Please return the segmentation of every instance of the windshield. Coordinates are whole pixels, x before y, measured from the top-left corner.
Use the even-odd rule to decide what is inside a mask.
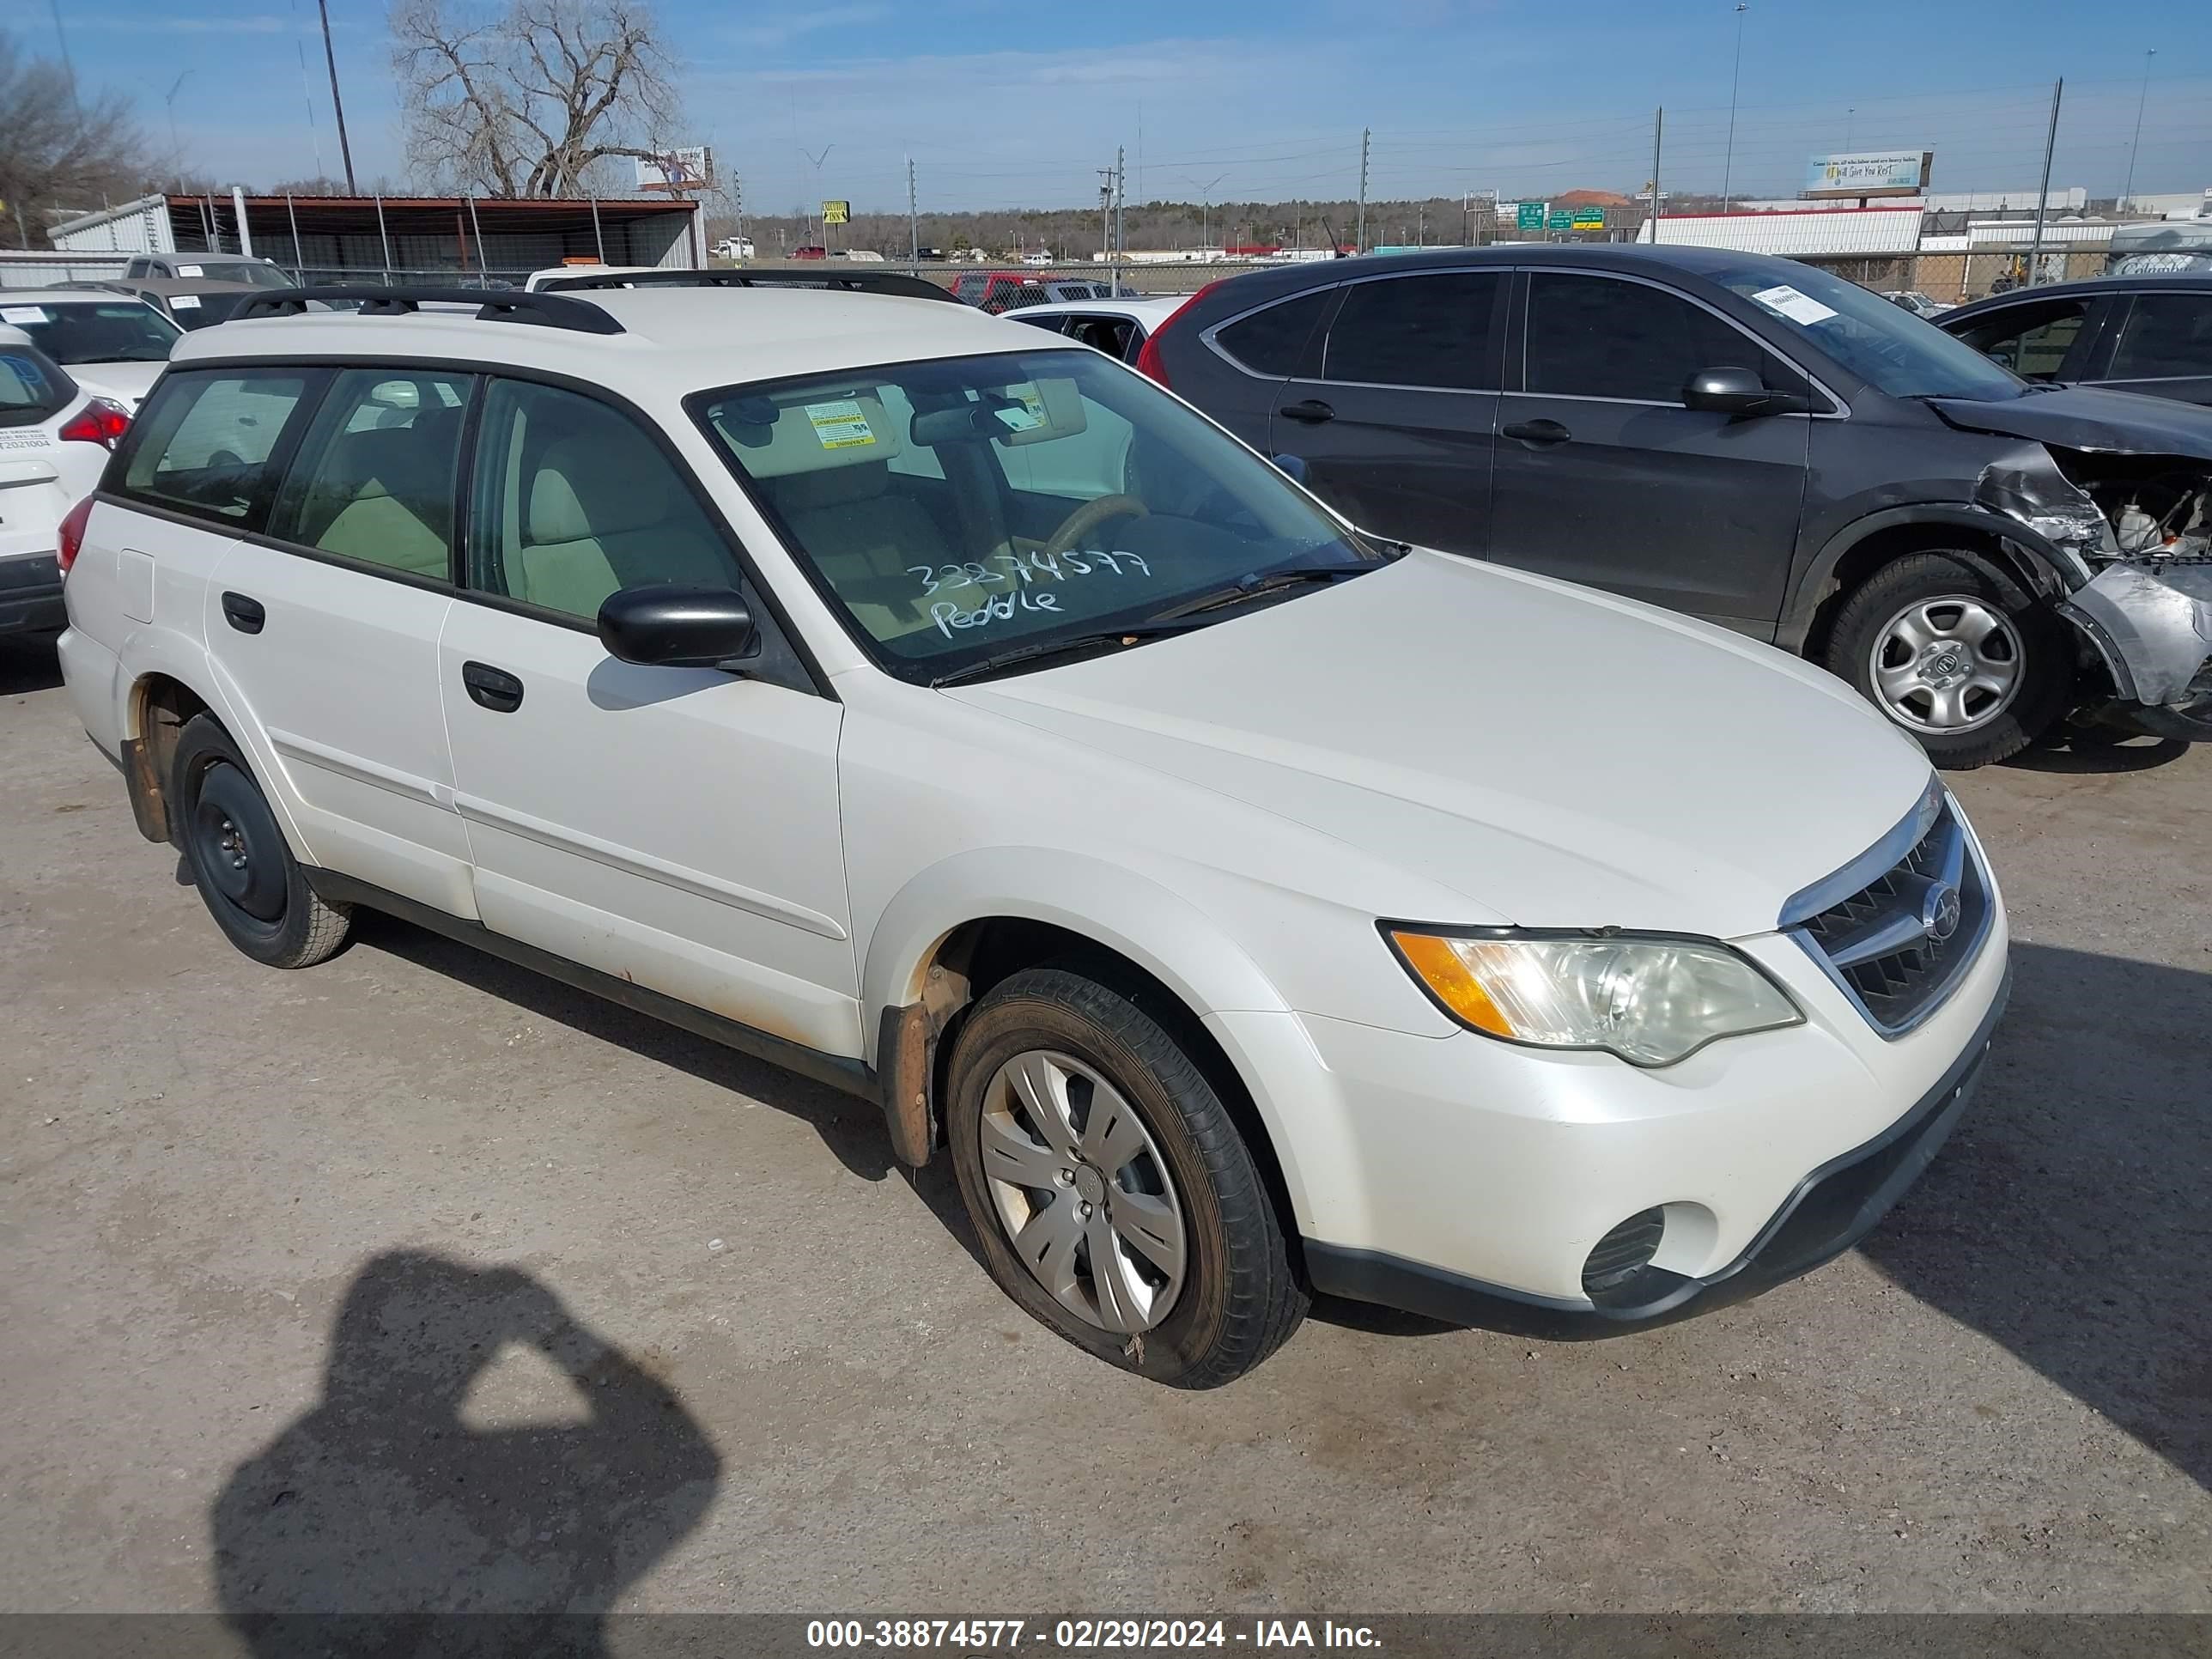
[[[1267,463],[1139,376],[1088,350],[1047,349],[874,368],[700,394],[690,403],[793,550],[890,671],[923,682],[1014,649],[1133,628],[1225,588],[1231,603],[1182,625],[1198,626],[1235,613],[1238,586],[1291,569],[1383,562]]]
[[[1899,398],[1938,397],[1983,401],[2006,401],[2025,394],[2027,384],[1923,319],[1873,292],[1810,265],[1759,261],[1710,273],[1723,286],[1759,305],[1790,330],[1883,392]]]
[[[135,300],[94,302],[52,302],[7,306],[0,317],[25,333],[51,358],[63,364],[166,361],[180,331],[153,308]]]
[[[184,276],[199,276],[210,280],[247,283],[259,288],[284,289],[295,285],[283,273],[273,266],[257,261],[210,259],[198,260],[198,271],[192,271],[180,265],[179,274]]]

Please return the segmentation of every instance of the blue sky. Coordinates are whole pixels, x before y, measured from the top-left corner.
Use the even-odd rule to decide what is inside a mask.
[[[659,0],[697,136],[744,179],[749,209],[781,212],[829,194],[866,208],[902,206],[910,154],[924,209],[1065,204],[1096,200],[1097,169],[1127,146],[1131,198],[1349,197],[1356,190],[1361,127],[1374,130],[1370,195],[1379,199],[1484,188],[1533,197],[1583,185],[1633,190],[1649,175],[1653,107],[1668,106],[1662,181],[1670,188],[1718,190],[1726,167],[1738,194],[1792,194],[1809,155],[1833,150],[1933,147],[1938,190],[2033,188],[2039,165],[2051,79],[2068,79],[2054,183],[2115,193],[2126,178],[2147,49],[2156,48],[2134,179],[2138,192],[2212,187],[2212,4],[2206,0],[2081,0],[1753,1],[1741,20],[1741,82],[1729,159],[1730,77],[1739,24],[1732,0],[1592,0],[1542,6],[1521,0]],[[27,0],[14,24],[33,52],[55,51],[54,3],[80,77],[134,96],[149,140],[167,149],[172,86],[177,142],[186,167],[249,185],[339,167],[313,0]],[[330,0],[357,173],[406,188],[382,4]]]

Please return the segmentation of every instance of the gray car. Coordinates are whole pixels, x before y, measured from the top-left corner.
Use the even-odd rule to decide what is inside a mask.
[[[1875,293],[1803,264],[1710,248],[1516,246],[1344,260],[1243,275],[1206,289],[1147,339],[1138,365],[1296,472],[1356,524],[1382,535],[1558,575],[1698,617],[1808,656],[1855,685],[1945,766],[1976,766],[2008,756],[2070,716],[2166,736],[2212,741],[2212,414],[2116,392],[2033,386]],[[1557,696],[1585,695],[1606,681],[1602,662],[1561,662]]]

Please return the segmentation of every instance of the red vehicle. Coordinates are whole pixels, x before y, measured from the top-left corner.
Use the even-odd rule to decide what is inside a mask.
[[[822,260],[827,258],[827,249],[822,245],[805,245],[793,249],[790,256],[793,260]]]
[[[959,273],[949,285],[955,297],[993,314],[1040,302],[1050,297],[1046,290],[1044,279],[1030,273],[1004,270],[974,270]]]

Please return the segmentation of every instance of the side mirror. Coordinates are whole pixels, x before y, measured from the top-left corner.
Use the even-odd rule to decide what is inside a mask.
[[[1756,373],[1743,368],[1724,367],[1704,369],[1692,375],[1683,389],[1681,399],[1689,409],[1739,416],[1747,416],[1773,412],[1774,393],[1768,389]]]
[[[1283,473],[1297,483],[1303,484],[1308,482],[1308,465],[1302,457],[1289,453],[1272,457],[1273,463]]]
[[[618,660],[639,665],[678,667],[721,667],[754,653],[758,647],[758,631],[748,605],[738,592],[728,588],[671,585],[647,585],[621,589],[605,600],[597,617],[597,633],[608,653]]]

